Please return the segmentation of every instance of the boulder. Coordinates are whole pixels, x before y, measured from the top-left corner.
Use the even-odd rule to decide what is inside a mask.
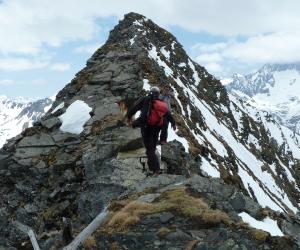
[[[17,158],[23,158],[38,157],[42,155],[46,155],[50,153],[56,147],[22,147],[24,148],[19,147],[18,149],[17,147],[15,154],[13,155]]]
[[[259,215],[261,210],[261,206],[257,203],[252,200],[252,199],[248,197],[243,195],[242,193],[238,192],[239,193],[235,193],[230,199],[229,202],[236,212],[242,212],[244,211],[251,215],[252,217],[257,218],[258,218]]]
[[[161,146],[161,160],[167,164],[167,172],[170,174],[174,174],[187,175],[189,176],[194,173],[197,174],[201,174],[200,165],[197,161],[186,153],[184,148],[182,144],[176,140],[169,142]]]
[[[46,120],[42,120],[41,123],[41,125],[47,128],[47,129],[51,129],[57,127],[58,127],[62,124],[59,118],[55,117],[53,117],[51,118]]]
[[[281,229],[284,234],[286,234],[292,236],[293,238],[297,243],[300,247],[300,224],[299,224],[295,222],[290,222],[286,220],[284,220],[283,222],[282,220]]]
[[[52,137],[49,135],[45,133],[41,132],[41,133],[30,136],[24,137],[18,144],[19,147],[42,147],[47,146],[47,147],[51,146],[55,146],[55,143]]]
[[[96,84],[98,85],[105,84],[111,80],[112,76],[112,72],[108,71],[98,74],[95,74],[89,82],[89,84]]]

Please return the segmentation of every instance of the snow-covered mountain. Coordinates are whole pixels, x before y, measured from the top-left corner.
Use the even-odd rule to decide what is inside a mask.
[[[226,79],[227,89],[231,92],[243,97],[246,100],[258,108],[269,112],[282,124],[290,128],[299,134],[300,132],[300,63],[293,64],[268,64],[264,66],[256,72],[244,76],[239,74],[234,74],[231,80]]]
[[[22,98],[9,98],[5,96],[0,96],[0,149],[6,141],[6,140],[15,136],[21,133],[25,129],[32,126],[33,123],[39,120],[41,116],[45,114],[51,106],[53,101],[48,98],[37,100],[33,100]]]
[[[66,232],[62,225],[62,217],[68,217],[76,232],[87,226],[106,206],[110,210],[109,221],[94,234],[95,249],[107,249],[116,244],[123,249],[171,249],[185,249],[192,240],[196,244],[211,241],[215,248],[205,247],[200,249],[297,249],[290,237],[300,246],[300,221],[298,213],[300,209],[300,137],[288,128],[275,122],[268,112],[262,111],[228,93],[220,81],[191,59],[174,36],[145,17],[135,13],[128,13],[110,33],[107,42],[92,55],[84,69],[77,73],[75,78],[58,93],[52,106],[39,122],[8,142],[0,152],[0,195],[1,214],[6,226],[0,226],[0,240],[8,246],[21,247],[28,237],[16,229],[16,220],[36,230],[42,249],[51,249],[50,244],[62,244],[52,249],[61,249]],[[178,131],[169,130],[169,143],[161,147],[161,159],[165,173],[159,176],[147,177],[141,161],[145,156],[140,131],[125,124],[122,120],[125,111],[153,85],[172,88],[174,95],[172,111],[177,124]],[[241,213],[253,221],[260,220],[257,224],[266,224],[269,220],[287,238],[274,238],[270,235],[245,229]],[[161,227],[167,227],[167,232],[160,237]],[[199,196],[208,205],[199,205]],[[275,247],[281,240],[289,243]],[[171,238],[165,236],[174,232]],[[81,123],[75,120],[76,114]],[[124,229],[124,233],[117,231]]]

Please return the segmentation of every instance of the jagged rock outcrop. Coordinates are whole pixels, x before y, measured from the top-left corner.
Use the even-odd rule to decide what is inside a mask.
[[[198,241],[214,242],[215,249],[265,249],[279,246],[286,249],[296,249],[298,222],[296,216],[299,206],[299,177],[294,169],[297,163],[298,144],[290,136],[289,131],[275,123],[264,114],[255,115],[255,110],[241,102],[229,98],[225,89],[218,80],[189,58],[174,36],[141,15],[130,13],[112,30],[106,43],[88,60],[87,64],[66,87],[59,92],[52,107],[41,120],[18,136],[8,141],[0,153],[0,247],[22,249],[30,247],[27,235],[16,225],[25,224],[34,230],[43,249],[63,247],[63,217],[68,218],[73,226],[73,232],[77,233],[109,204],[110,216],[102,229],[94,235],[95,245],[91,247],[108,249],[110,244],[118,245],[123,249],[140,249],[139,241],[143,240],[145,249],[161,248],[170,249],[171,244],[176,249],[182,249],[186,243],[193,241],[191,248],[206,249]],[[145,157],[138,129],[132,129],[122,122],[122,112],[149,89],[150,85],[170,86],[175,94],[173,112],[179,128],[177,132],[169,131],[170,144],[162,146],[161,152],[167,174],[157,177],[147,177],[140,159]],[[239,214],[244,212],[257,219],[269,217],[277,223],[287,237],[271,237],[268,233],[251,229],[243,223]],[[71,106],[76,102],[81,108],[76,114],[75,118],[88,111],[79,134],[69,132],[65,123],[72,122]],[[117,212],[131,213],[127,205],[138,200],[146,210],[139,211],[128,225],[115,219],[110,221]],[[275,134],[267,128],[272,125],[285,134]],[[167,229],[157,235],[160,223],[166,223]],[[219,243],[213,240],[225,231],[227,235]],[[159,234],[167,238],[158,241]],[[211,179],[208,175],[224,179]],[[177,200],[177,196],[182,196],[185,200]],[[150,234],[141,236],[146,231]],[[122,227],[118,229],[119,222]]]

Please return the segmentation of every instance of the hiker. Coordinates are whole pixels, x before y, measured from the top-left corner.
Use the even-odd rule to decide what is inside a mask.
[[[148,161],[149,170],[153,172],[153,174],[160,174],[160,165],[159,160],[155,152],[156,150],[156,146],[158,141],[159,133],[163,124],[164,118],[170,122],[174,130],[176,130],[176,125],[174,120],[165,102],[159,99],[159,87],[151,87],[149,95],[145,97],[140,98],[128,111],[126,116],[128,123],[135,127],[141,127],[141,132],[143,140],[144,145],[146,149],[146,153]],[[132,117],[137,111],[141,111],[139,118],[132,122]]]
[[[159,95],[159,99],[163,100],[167,105],[170,112],[171,112],[171,99],[174,95],[170,88],[167,86],[165,86],[162,91],[163,92]],[[164,120],[159,139],[159,144],[162,145],[166,143],[167,142],[168,132],[169,120],[165,119]]]

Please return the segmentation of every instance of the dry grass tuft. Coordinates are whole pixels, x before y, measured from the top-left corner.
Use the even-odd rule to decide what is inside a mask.
[[[157,234],[160,238],[162,238],[169,234],[172,230],[168,229],[170,228],[163,227],[161,228],[160,228]]]
[[[84,248],[87,249],[91,250],[94,249],[98,249],[96,248],[97,246],[96,241],[94,236],[91,236],[87,237],[83,243]]]
[[[110,250],[119,250],[120,248],[120,247],[118,243],[119,242],[113,242],[110,247]]]
[[[110,232],[121,232],[126,231],[129,226],[135,224],[140,221],[140,216],[146,214],[150,213],[152,209],[152,205],[150,204],[133,201],[131,202],[130,202],[126,205],[119,211],[114,213],[108,221],[105,226],[107,231]]]
[[[269,235],[270,234],[262,230],[257,229],[253,229],[249,231],[251,232],[250,233],[254,239],[259,240],[257,241],[265,242]]]
[[[199,242],[199,240],[193,240],[189,242],[188,242],[185,248],[185,250],[193,250]]]
[[[187,193],[186,188],[176,188],[162,193],[157,201],[152,203],[143,203],[135,201],[125,200],[112,202],[109,208],[111,212],[107,221],[100,231],[104,231],[108,233],[123,232],[127,230],[130,225],[134,225],[140,221],[140,217],[144,215],[151,214],[160,213],[165,211],[169,211],[183,217],[199,220],[202,222],[212,225],[218,224],[222,222],[227,225],[231,225],[231,220],[227,214],[219,210],[210,209],[207,203],[200,198],[196,198]],[[158,234],[162,236],[166,233],[168,229],[162,229]]]
[[[204,222],[210,224],[219,224],[219,223],[223,222],[228,225],[230,224],[230,219],[227,214],[219,210],[206,210],[202,213],[201,217]]]
[[[160,212],[168,210],[178,214],[182,216],[194,219],[198,219],[203,221],[209,224],[218,224],[222,222],[228,225],[231,223],[231,220],[227,214],[219,210],[214,210],[209,208],[208,204],[203,201],[202,199],[193,197],[187,193],[185,188],[177,188],[179,189],[174,189],[166,192],[161,195],[158,202],[153,203],[154,207],[154,212]]]

